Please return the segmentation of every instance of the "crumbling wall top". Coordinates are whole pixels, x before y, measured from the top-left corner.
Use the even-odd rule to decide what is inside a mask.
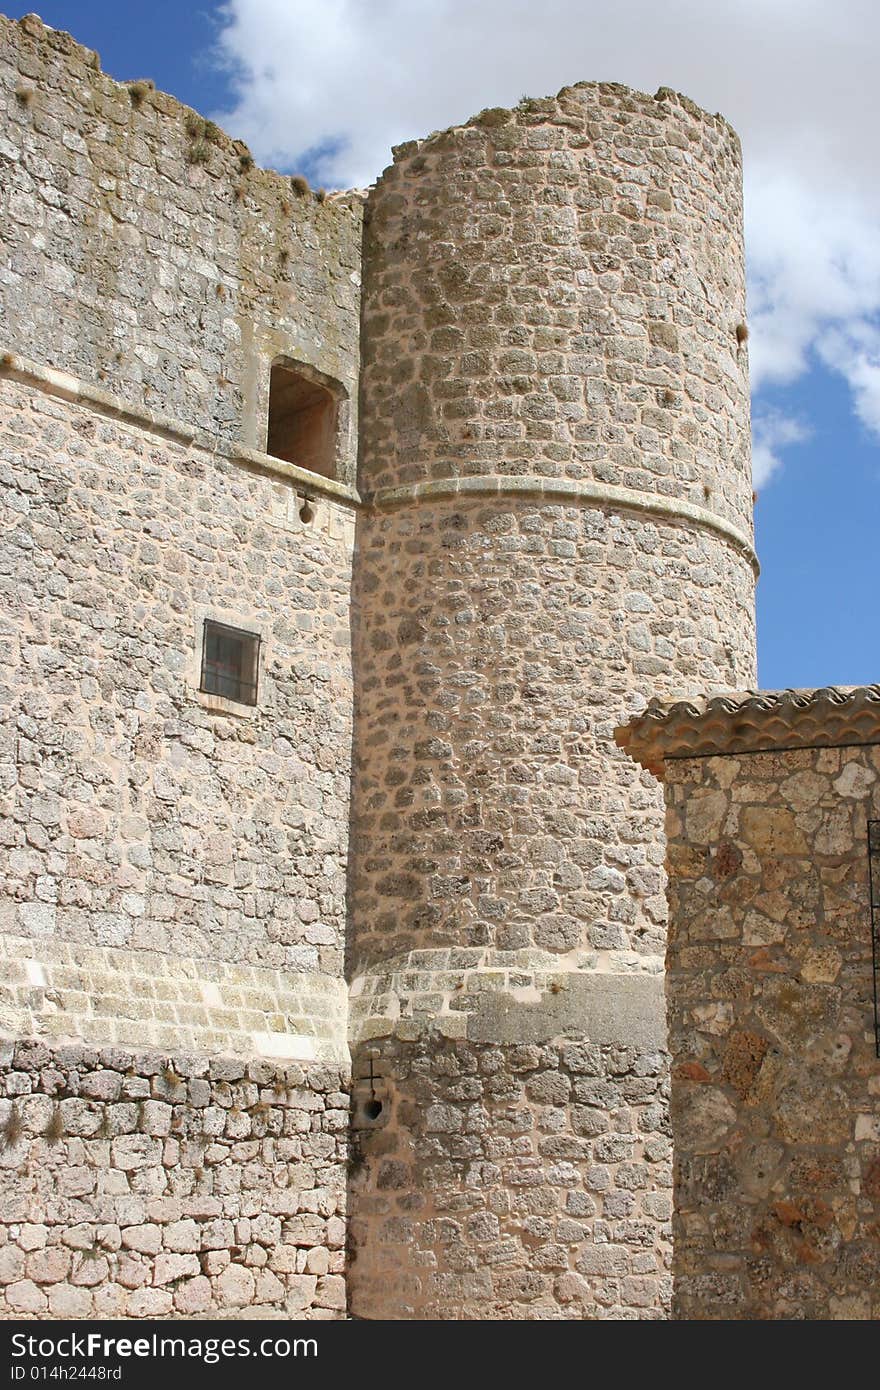
[[[256,450],[265,450],[270,369],[280,355],[303,363],[335,381],[350,405],[350,427],[342,446],[338,477],[349,482],[354,474],[363,193],[328,194],[299,178],[257,168],[247,146],[155,86],[146,75],[122,84],[102,73],[98,55],[31,15],[16,23],[0,15],[0,214],[6,257],[0,304],[4,328],[0,348],[103,388],[127,403]]]
[[[721,113],[710,114],[685,95],[667,87],[660,87],[653,95],[613,82],[582,81],[562,87],[555,95],[541,98],[525,97],[513,108],[495,107],[485,108],[466,121],[433,132],[425,137],[404,142],[392,149],[395,165],[414,156],[437,151],[469,130],[505,127],[523,130],[560,118],[569,124],[581,117],[585,108],[615,105],[632,114],[642,113],[654,117],[668,115],[677,108],[688,116],[718,131],[729,140],[732,155],[741,162],[741,144],[737,132]]]

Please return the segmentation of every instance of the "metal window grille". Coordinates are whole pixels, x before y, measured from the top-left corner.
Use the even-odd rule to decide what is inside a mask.
[[[875,1045],[876,1056],[880,1057],[880,820],[868,820],[868,844],[869,888],[871,912],[873,994]]]
[[[260,635],[237,629],[207,619],[204,624],[200,690],[206,693],[217,695],[235,702],[253,706],[257,704],[260,642]]]

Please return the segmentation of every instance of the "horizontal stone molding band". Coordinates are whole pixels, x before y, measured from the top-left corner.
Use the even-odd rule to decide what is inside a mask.
[[[623,487],[598,483],[594,481],[526,475],[526,476],[497,475],[453,477],[397,487],[382,488],[364,496],[364,501],[377,509],[386,509],[415,502],[477,497],[505,497],[552,502],[584,503],[602,508],[648,514],[664,521],[692,524],[717,533],[745,556],[757,577],[760,571],[758,558],[749,536],[730,522],[707,509],[681,499],[672,499]]]
[[[433,1031],[442,1037],[484,1043],[544,1043],[573,1032],[598,1044],[632,1046],[653,1050],[665,1048],[664,978],[661,972],[564,970],[532,976],[532,983],[522,988],[500,980],[491,988],[487,980],[492,972],[475,970],[453,987],[450,972],[437,971],[432,982],[429,972],[422,972],[421,993],[413,991],[413,974],[376,972],[376,994],[360,993],[370,978],[369,973],[353,983],[348,1037],[352,1049],[387,1036],[413,1042]]]
[[[51,396],[89,408],[105,416],[142,429],[148,432],[284,479],[307,493],[321,495],[342,505],[357,506],[360,500],[356,491],[348,486],[241,444],[231,444],[208,432],[195,430],[181,422],[132,404],[112,393],[65,372],[43,366],[10,352],[0,353],[0,376],[35,388]]]
[[[362,497],[352,488],[243,445],[231,445],[206,432],[197,431],[179,421],[149,411],[70,374],[40,365],[16,354],[0,352],[0,375],[41,390],[46,394],[93,409],[103,415],[282,478],[310,492],[355,508],[362,503],[381,510],[423,500],[429,501],[473,497],[517,497],[552,502],[581,502],[605,508],[649,514],[670,522],[688,522],[721,535],[743,554],[758,576],[761,567],[749,537],[732,523],[686,500],[673,500],[627,488],[581,480],[499,475],[444,479],[393,488],[383,488]]]

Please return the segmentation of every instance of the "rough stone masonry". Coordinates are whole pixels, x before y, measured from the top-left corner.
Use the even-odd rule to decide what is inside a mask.
[[[671,1170],[663,984],[666,915],[661,791],[614,745],[613,730],[649,699],[754,682],[754,589],[739,141],[726,122],[665,88],[652,97],[611,84],[579,84],[402,147],[373,190],[328,194],[254,165],[247,148],[145,81],[112,82],[93,53],[33,17],[0,23],[0,299],[2,742],[0,748],[3,1106],[0,1116],[0,1282],[6,1315],[438,1318],[662,1318],[670,1311]],[[207,667],[210,632],[223,632],[239,682],[230,698]]]
[[[674,1268],[676,1316],[694,1319],[877,1319],[880,1315],[880,1033],[876,1011],[879,957],[872,953],[872,898],[875,934],[880,928],[880,686],[863,689],[749,694],[664,706],[659,700],[617,733],[628,753],[665,779],[670,886],[670,927],[667,977],[675,1150]]]

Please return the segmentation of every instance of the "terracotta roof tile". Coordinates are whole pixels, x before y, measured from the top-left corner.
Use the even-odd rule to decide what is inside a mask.
[[[880,743],[880,684],[860,687],[827,687],[813,690],[739,691],[671,703],[652,699],[645,711],[614,731],[615,741],[633,758],[661,778],[666,758],[682,758],[801,747]]]

